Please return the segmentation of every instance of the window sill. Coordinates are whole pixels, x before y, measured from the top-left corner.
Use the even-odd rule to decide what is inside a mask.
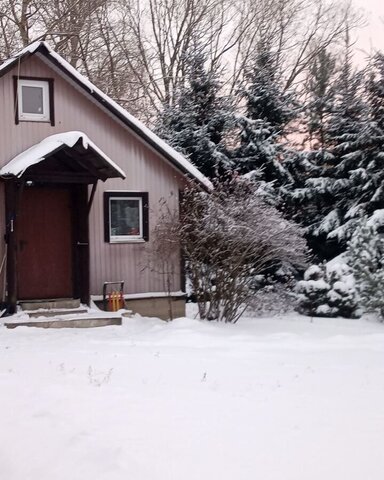
[[[47,123],[51,123],[51,120],[46,118],[20,118],[20,115],[19,118],[19,122],[34,122]]]
[[[133,244],[142,243],[146,243],[146,240],[142,239],[131,239],[113,240],[112,239],[108,242],[111,244]]]
[[[46,123],[50,124],[52,123],[51,120],[35,119],[25,119],[19,118],[19,123],[26,122],[42,123]]]

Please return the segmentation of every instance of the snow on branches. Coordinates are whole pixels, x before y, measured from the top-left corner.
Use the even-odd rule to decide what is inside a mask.
[[[299,299],[298,311],[304,315],[326,317],[334,317],[341,316],[347,318],[355,318],[359,316],[358,301],[352,270],[344,261],[335,260],[327,264],[311,265],[304,274],[304,279],[297,284],[297,291]]]
[[[210,194],[203,193],[192,183],[183,194],[181,224],[181,241],[193,290],[199,305],[200,318],[215,319],[227,322],[236,322],[248,304],[252,293],[251,288],[254,276],[262,273],[267,269],[285,263],[300,266],[305,265],[307,252],[301,229],[295,224],[288,221],[272,206],[266,204],[256,192],[257,186],[236,176],[216,183],[214,191]]]
[[[378,232],[375,222],[364,217],[347,246],[347,260],[353,271],[356,281],[356,286],[362,307],[367,311],[378,311],[384,321],[384,300],[383,296],[384,286],[384,240]]]

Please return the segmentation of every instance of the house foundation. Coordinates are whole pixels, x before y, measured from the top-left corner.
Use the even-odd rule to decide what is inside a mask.
[[[129,296],[125,296],[125,308],[133,312],[146,317],[156,317],[165,320],[169,320],[170,315],[169,314],[169,298],[164,296],[147,296],[139,297],[135,295]],[[185,311],[186,299],[184,294],[171,295],[171,305],[173,318],[184,317],[185,315]],[[92,297],[95,303],[100,309],[104,308],[103,301],[98,297]]]

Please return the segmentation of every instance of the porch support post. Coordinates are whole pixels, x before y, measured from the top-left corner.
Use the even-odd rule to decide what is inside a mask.
[[[6,220],[6,228],[5,237],[7,245],[7,302],[9,306],[9,313],[16,313],[17,293],[17,237],[16,235],[17,223],[16,219],[17,215],[17,210],[18,190],[16,182],[13,180],[9,180],[5,182],[5,198]]]
[[[93,202],[96,191],[97,185],[97,180],[93,183],[91,192],[90,197],[88,201],[87,213],[88,217],[93,203]]]
[[[74,202],[73,207],[76,208],[76,214],[74,219],[75,245],[75,296],[80,298],[81,302],[89,305],[90,301],[90,269],[89,236],[88,206],[88,185],[79,185],[74,187]]]

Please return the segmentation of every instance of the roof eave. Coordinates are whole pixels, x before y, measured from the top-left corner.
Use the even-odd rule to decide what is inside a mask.
[[[126,125],[155,150],[159,153],[166,159],[176,168],[189,178],[199,183],[204,190],[211,191],[212,187],[193,174],[186,168],[175,160],[171,155],[151,138],[142,131],[135,123],[130,121],[127,117],[123,116],[114,106],[106,102],[104,98],[97,91],[90,89],[87,85],[83,83],[50,54],[50,51],[44,42],[40,42],[35,48],[31,50],[27,49],[17,56],[12,59],[7,66],[0,71],[0,77],[7,73],[14,68],[17,63],[37,53],[41,54],[53,64],[54,64],[56,68],[65,74],[83,90],[97,100],[105,108],[120,120],[124,124]]]

